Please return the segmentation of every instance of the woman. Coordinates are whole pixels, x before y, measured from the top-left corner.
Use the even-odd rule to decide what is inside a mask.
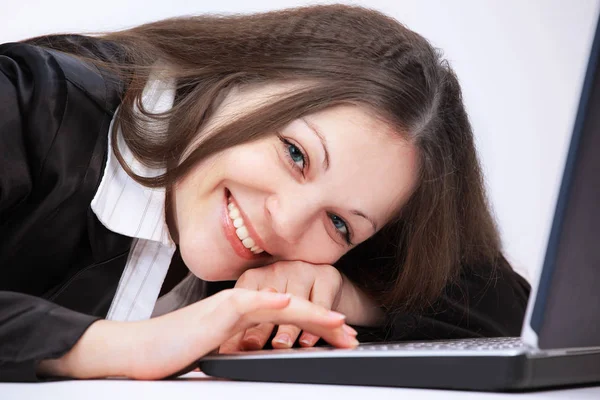
[[[471,131],[455,74],[426,40],[381,13],[338,4],[244,16],[179,18],[161,21],[94,38],[74,35],[42,37],[0,46],[1,163],[0,188],[0,380],[31,381],[48,376],[84,378],[116,376],[155,380],[178,372],[215,348],[225,352],[272,347],[314,346],[320,338],[338,347],[354,347],[358,340],[399,340],[518,335],[528,294],[527,284],[512,271],[502,254],[497,232],[487,204]]]

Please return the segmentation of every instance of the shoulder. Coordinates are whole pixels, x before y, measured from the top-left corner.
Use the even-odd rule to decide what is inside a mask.
[[[486,264],[465,267],[458,278],[447,286],[439,300],[424,314],[425,318],[445,323],[457,329],[462,335],[471,336],[519,336],[527,307],[530,287],[526,280],[513,270],[502,255],[495,266]]]
[[[469,300],[476,303],[484,301],[489,301],[491,306],[497,307],[502,311],[510,312],[514,309],[514,313],[518,315],[519,322],[524,315],[525,310],[530,292],[530,285],[522,276],[515,272],[503,255],[495,265],[483,264],[474,266],[466,267],[462,271],[460,279],[455,283],[454,287],[465,290]]]
[[[0,45],[0,152],[6,155],[0,163],[1,176],[0,183],[0,209],[15,211],[18,205],[27,206],[26,199],[32,196],[40,199],[60,190],[65,196],[80,187],[82,183],[91,182],[83,186],[92,190],[96,184],[96,178],[101,167],[97,163],[103,163],[109,125],[121,99],[120,83],[92,64],[69,54],[28,43],[8,43]],[[69,179],[55,178],[69,175]],[[63,183],[70,183],[70,187],[64,187]]]
[[[385,330],[385,339],[390,340],[419,340],[485,337],[519,336],[524,318],[530,289],[529,284],[509,266],[502,256],[497,265],[482,264],[463,268],[459,277],[449,284],[435,302],[420,310],[407,313],[394,313],[389,316],[389,324]]]
[[[21,143],[28,149],[24,153],[28,157],[31,171],[34,176],[40,172],[52,150],[61,140],[74,144],[92,141],[95,135],[91,132],[99,133],[104,130],[101,126],[111,119],[120,102],[122,86],[119,80],[100,70],[94,65],[75,56],[35,44],[25,43],[8,43],[0,45],[0,108],[2,112],[1,130],[4,136],[9,135],[14,143]]]
[[[4,74],[12,74],[13,80],[26,80],[35,85],[36,92],[44,92],[43,98],[49,99],[53,98],[52,93],[70,95],[66,92],[68,86],[85,94],[86,98],[95,103],[107,112],[112,113],[118,105],[120,96],[123,91],[122,82],[114,76],[105,71],[101,71],[94,65],[78,56],[91,57],[91,55],[80,52],[73,54],[68,53],[74,46],[70,47],[62,46],[60,51],[43,46],[44,41],[30,42],[8,43],[0,45],[0,55]]]

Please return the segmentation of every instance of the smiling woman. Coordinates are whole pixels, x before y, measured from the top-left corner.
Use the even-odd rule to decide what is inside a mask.
[[[194,167],[173,189],[171,233],[176,236],[184,262],[195,275],[204,280],[235,280],[247,269],[284,260],[301,260],[315,264],[334,264],[343,254],[375,233],[377,224],[384,225],[408,198],[416,183],[417,162],[415,149],[386,125],[358,106],[337,106],[297,119],[280,129],[278,133],[226,149]],[[264,252],[250,251],[256,245]],[[211,254],[211,263],[206,262],[206,254]],[[238,110],[236,101],[228,105]],[[374,175],[382,178],[373,180]]]
[[[49,376],[159,378],[178,372],[215,348],[224,352],[263,348],[278,324],[272,347],[314,346],[320,337],[333,346],[352,347],[359,341],[518,335],[529,288],[505,261],[487,202],[472,135],[456,75],[425,39],[383,14],[362,8],[336,5],[310,7],[250,15],[185,17],[165,20],[98,36],[52,35],[0,46],[0,144],[2,151],[0,185],[0,380],[24,381]]]

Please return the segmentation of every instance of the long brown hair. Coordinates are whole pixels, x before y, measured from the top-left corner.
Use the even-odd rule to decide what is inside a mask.
[[[457,77],[442,56],[422,37],[391,18],[373,10],[343,5],[331,5],[299,8],[249,15],[208,15],[167,19],[104,35],[96,39],[115,47],[117,56],[109,61],[94,61],[116,72],[127,85],[112,134],[114,151],[119,155],[114,138],[117,126],[121,127],[126,142],[136,157],[148,165],[168,167],[165,174],[155,178],[136,177],[120,157],[123,167],[136,179],[145,185],[170,187],[206,157],[232,146],[250,141],[273,132],[297,118],[338,104],[351,103],[367,107],[413,144],[419,152],[419,182],[411,198],[394,219],[371,238],[344,256],[336,265],[387,308],[410,310],[430,304],[462,269],[477,265],[505,265],[497,230],[488,206],[470,124],[463,103]],[[181,156],[197,138],[226,92],[235,86],[300,80],[309,84],[202,137],[201,142],[181,163]],[[177,81],[177,100],[172,110],[160,115],[149,115],[140,102],[142,90],[158,60],[168,68],[161,72]],[[136,107],[150,120],[170,120],[165,131],[148,131],[140,121]]]

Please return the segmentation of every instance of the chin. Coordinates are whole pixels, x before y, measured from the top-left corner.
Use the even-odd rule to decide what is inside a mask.
[[[195,266],[192,264],[187,264],[190,272],[200,279],[207,282],[234,281],[238,279],[240,275],[239,273],[227,270],[226,268],[218,266],[210,268],[206,268],[206,265],[200,266]],[[185,264],[185,258],[184,261]]]
[[[211,271],[207,273],[201,273],[199,274],[195,272],[190,270],[195,276],[204,281],[209,282],[232,281],[236,281],[239,277],[239,275],[234,276],[232,275],[227,275],[216,273],[212,271]]]

